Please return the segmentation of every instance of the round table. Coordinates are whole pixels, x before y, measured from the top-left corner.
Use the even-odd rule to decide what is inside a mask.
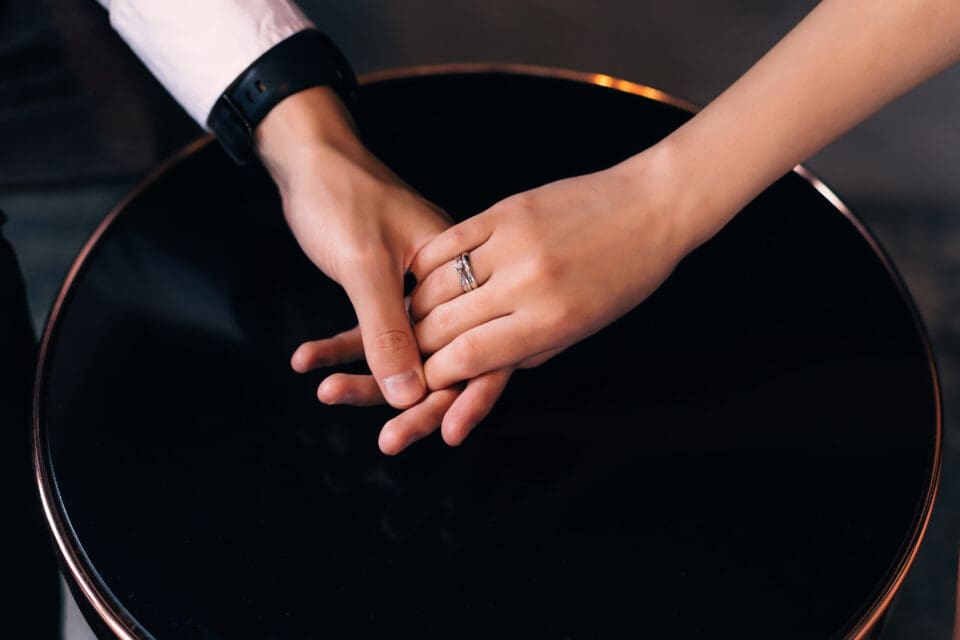
[[[517,374],[490,417],[458,448],[447,448],[435,434],[393,459],[377,452],[377,432],[394,410],[322,406],[314,394],[326,370],[303,376],[289,370],[289,357],[298,343],[349,328],[356,321],[343,291],[308,262],[285,227],[275,189],[260,168],[233,166],[216,143],[203,138],[167,163],[109,215],[77,258],[55,303],[44,336],[35,396],[36,477],[68,582],[100,636],[126,638],[607,638],[612,637],[861,638],[875,632],[921,544],[939,477],[942,427],[938,381],[929,341],[902,282],[876,242],[834,195],[802,167],[773,184],[712,240],[685,259],[664,286],[627,316],[546,364]],[[460,219],[512,194],[553,180],[606,167],[656,142],[691,116],[690,108],[658,91],[605,76],[521,67],[456,66],[385,73],[368,77],[361,88],[362,124],[368,145],[412,186]]]

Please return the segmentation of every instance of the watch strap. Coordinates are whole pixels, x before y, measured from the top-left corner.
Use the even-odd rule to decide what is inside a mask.
[[[357,81],[354,72],[343,54],[326,35],[316,29],[308,29],[297,33],[278,43],[259,57],[223,92],[211,111],[207,123],[232,159],[241,164],[246,164],[255,158],[253,132],[274,106],[290,95],[315,86],[330,86],[340,97],[351,112],[355,111]]]

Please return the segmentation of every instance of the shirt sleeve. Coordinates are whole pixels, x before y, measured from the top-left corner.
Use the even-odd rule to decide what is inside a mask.
[[[206,120],[215,102],[227,87],[259,56],[286,38],[313,25],[291,0],[98,0],[109,12],[111,25],[170,93],[203,128],[207,129]]]

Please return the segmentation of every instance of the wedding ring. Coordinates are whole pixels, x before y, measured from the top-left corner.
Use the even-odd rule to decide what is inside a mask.
[[[474,290],[479,286],[472,271],[468,252],[462,252],[453,262],[454,266],[459,278],[461,287],[464,293]]]

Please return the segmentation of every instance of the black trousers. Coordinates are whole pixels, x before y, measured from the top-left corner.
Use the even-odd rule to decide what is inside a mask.
[[[0,234],[0,475],[2,482],[3,512],[0,518],[2,566],[4,570],[5,595],[1,600],[4,614],[0,620],[0,636],[43,640],[58,638],[60,633],[60,596],[58,572],[52,539],[45,525],[33,471],[31,452],[30,405],[36,354],[36,341],[28,309],[23,279],[13,249]],[[5,219],[0,210],[0,232]]]

